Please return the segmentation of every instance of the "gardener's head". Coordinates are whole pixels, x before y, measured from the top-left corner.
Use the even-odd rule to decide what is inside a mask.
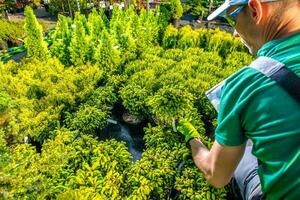
[[[300,31],[300,0],[225,0],[224,4],[222,5],[209,16],[207,20],[211,20],[217,17],[225,17],[230,25],[235,28],[236,32],[241,38],[242,42],[246,45],[251,53],[255,54],[260,47],[265,43],[271,40],[278,39]]]

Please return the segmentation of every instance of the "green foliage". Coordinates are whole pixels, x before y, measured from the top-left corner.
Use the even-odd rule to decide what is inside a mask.
[[[42,28],[40,24],[38,22],[33,12],[32,8],[27,6],[24,13],[26,17],[25,24],[25,31],[27,36],[25,39],[25,46],[27,50],[27,53],[28,57],[37,59],[41,60],[45,60],[47,58],[48,54],[47,44],[43,39]]]
[[[207,43],[207,50],[210,51],[216,51],[223,57],[224,57],[231,52],[236,51],[240,51],[244,49],[244,47],[238,38],[234,37],[232,37],[232,35],[223,31],[221,31],[218,29],[214,30],[212,30],[210,34],[210,37]]]
[[[179,193],[178,199],[205,199],[212,200],[216,199],[221,200],[225,200],[226,198],[226,192],[224,188],[220,189],[217,189],[212,187],[208,184],[203,176],[197,167],[193,165],[192,161],[188,160],[184,165],[180,176],[177,176],[176,179],[175,186]]]
[[[16,43],[18,40],[23,38],[24,36],[24,27],[23,29],[24,23],[20,22],[10,22],[6,20],[2,19],[0,19],[0,28],[1,26],[0,33],[0,44],[5,48],[9,47],[8,46],[7,42],[9,42]]]
[[[163,39],[162,43],[162,46],[165,48],[175,48],[177,46],[178,34],[178,29],[177,29],[172,25],[171,24],[166,28],[166,32],[165,30]]]
[[[209,1],[197,0],[188,0],[184,5],[183,3],[183,8],[185,13],[189,13],[195,16],[207,16],[208,13],[209,15],[208,11],[207,2]]]
[[[120,55],[120,51],[115,47],[116,41],[115,44],[112,38],[106,30],[103,30],[101,34],[101,38],[98,40],[100,41],[98,45],[96,51],[95,49],[94,59],[97,65],[106,73],[111,73],[116,72],[121,61]]]
[[[184,144],[179,142],[179,138],[177,134],[172,133],[169,129],[169,131],[164,130],[160,127],[153,127],[149,126],[151,127],[145,128],[145,140],[147,149],[142,155],[142,159],[138,161],[128,169],[125,173],[127,175],[128,179],[126,187],[130,189],[126,193],[130,194],[129,199],[139,199],[139,197],[146,199],[152,198],[159,199],[166,199],[170,194],[170,190],[174,184],[174,180],[176,173],[176,168],[179,160],[185,150]]]
[[[90,42],[89,38],[85,35],[87,35],[86,24],[86,18],[82,15],[78,13],[76,13],[74,21],[74,24],[70,27],[73,29],[72,34],[71,40],[69,48],[71,61],[75,66],[79,66],[85,64],[88,60],[91,55],[90,56],[91,51],[89,46]]]
[[[195,16],[207,17],[209,13],[209,10],[212,9],[219,7],[220,5],[224,3],[224,0],[188,0],[183,4],[184,12],[184,13],[191,14]]]
[[[235,69],[239,69],[241,67],[239,66],[244,66],[248,65],[252,62],[253,58],[248,53],[235,51],[226,56],[225,65],[229,67],[231,67]]]
[[[175,19],[179,19],[183,14],[183,8],[180,0],[170,0],[172,14],[172,18]]]
[[[193,112],[193,102],[194,98],[193,95],[181,89],[167,87],[169,88],[162,88],[158,91],[156,93],[153,97],[148,100],[147,104],[148,104],[150,108],[150,112],[153,113],[156,119],[157,120],[165,124],[171,124],[175,119],[184,118],[192,112]]]
[[[238,38],[232,37],[232,35],[224,31],[218,29],[214,30],[198,29],[194,30],[189,26],[185,26],[176,31],[176,29],[171,25],[167,27],[165,32],[162,45],[166,48],[176,48],[185,49],[193,47],[200,47],[206,50],[206,51],[217,52],[221,57],[225,57],[232,52],[238,51],[239,52],[247,52],[243,45]]]
[[[49,1],[49,12],[55,15],[61,14],[66,15],[70,15],[70,11],[74,17],[74,13],[80,11],[78,10],[77,1],[75,0],[53,0]],[[94,8],[99,8],[99,2],[96,0],[79,0],[78,2],[79,4],[81,13],[88,14],[91,10],[90,6],[88,4],[93,2]]]
[[[78,137],[74,137],[75,133],[65,130],[57,130],[55,140],[48,140],[43,146],[41,154],[36,153],[34,147],[28,144],[21,144],[10,148],[11,153],[7,164],[1,169],[2,185],[4,190],[9,199],[17,198],[31,198],[35,199],[62,198],[69,194],[71,198],[75,198],[79,196],[83,198],[96,197],[104,199],[113,196],[117,197],[122,188],[118,186],[117,182],[122,183],[124,179],[121,173],[131,162],[132,157],[123,143],[112,140],[105,142],[100,142],[90,136],[82,135]],[[85,191],[88,193],[78,193],[78,191]]]
[[[71,19],[61,15],[58,16],[58,21],[56,25],[56,29],[53,35],[52,34],[53,43],[50,48],[50,51],[51,55],[59,59],[64,65],[69,66],[70,64],[70,56],[69,47],[71,40]]]
[[[175,121],[180,118],[199,118],[205,122],[211,132],[216,113],[206,97],[205,92],[232,73],[237,69],[229,63],[223,63],[222,57],[219,56],[219,52],[207,52],[200,48],[188,48],[183,51],[179,49],[169,49],[164,52],[158,51],[154,52],[149,50],[140,56],[140,59],[130,63],[125,66],[125,71],[129,78],[125,85],[121,88],[120,93],[124,107],[131,113],[138,116],[143,116],[153,121],[157,124],[163,126],[169,126]],[[249,61],[251,58],[247,53],[241,53],[238,55],[243,55],[245,60]],[[198,117],[196,113],[201,113]],[[189,28],[184,30],[188,32]],[[234,58],[228,55],[230,59]],[[189,44],[187,41],[185,44]],[[243,64],[249,64],[245,62]]]
[[[112,18],[109,22],[102,9],[99,11],[93,10],[87,18],[83,15],[76,13],[75,18],[73,22],[68,18],[61,16],[60,15],[57,27],[52,37],[54,42],[50,49],[52,56],[58,57],[62,63],[68,66],[72,65],[79,66],[88,63],[96,64],[100,68],[109,76],[116,73],[121,73],[122,69],[122,65],[132,60],[136,59],[139,54],[152,45],[157,45],[160,38],[160,34],[164,31],[164,26],[160,25],[161,20],[159,13],[147,12],[143,9],[138,16],[132,7],[126,10],[122,10],[117,7],[114,7]]]
[[[115,38],[117,42],[116,47],[121,50],[120,51],[122,56],[122,63],[125,63],[136,58],[138,39],[137,41],[134,37],[133,27],[137,24],[133,24],[137,22],[138,18],[137,14],[134,12],[133,7],[131,7],[125,11],[122,10],[117,7],[114,7],[114,10],[112,18],[110,22],[110,31],[111,35]]]
[[[120,95],[123,100],[123,105],[133,114],[137,115],[141,115],[144,113],[146,113],[146,111],[144,107],[146,103],[147,99],[147,97],[149,94],[149,90],[146,89],[139,86],[135,86],[130,84],[122,89],[121,88]]]
[[[107,110],[97,108],[96,106],[83,106],[78,109],[78,111],[73,115],[75,116],[67,116],[67,120],[66,118],[67,124],[71,130],[78,130],[81,132],[92,134],[93,132],[94,134],[97,129],[102,129],[106,124],[106,119],[108,118],[108,114]]]
[[[143,51],[145,49],[158,44],[158,38],[159,32],[161,27],[158,24],[158,22],[159,18],[151,11],[146,12],[144,9],[142,9],[139,16],[136,21],[136,23],[132,24],[133,28],[133,37],[137,39],[138,43],[137,43],[139,51]]]
[[[166,28],[169,24],[172,18],[171,5],[168,3],[161,3],[161,5],[156,8],[156,12],[158,16],[157,19],[158,17],[159,34],[159,39],[160,43],[162,41],[164,32]]]
[[[99,108],[103,107],[105,105],[111,105],[117,101],[117,97],[115,93],[115,89],[113,86],[109,85],[101,87],[99,87],[93,90],[92,90],[84,95],[82,100],[85,104],[90,105],[94,105],[98,107]]]
[[[0,117],[3,113],[7,112],[6,111],[10,106],[10,102],[11,100],[8,94],[4,91],[0,89]]]
[[[182,49],[186,49],[190,47],[195,47],[199,46],[199,36],[195,30],[194,32],[190,26],[183,26],[179,31],[178,48]]]
[[[12,62],[3,66],[0,71],[1,75],[0,80],[5,86],[6,93],[13,97],[12,105],[11,109],[12,115],[11,123],[16,125],[15,129],[22,130],[15,139],[22,142],[24,136],[30,136],[41,142],[52,136],[52,131],[62,123],[61,119],[67,111],[71,112],[78,103],[78,99],[82,99],[93,91],[99,79],[102,79],[102,72],[98,67],[89,65],[73,68],[64,68],[62,64],[56,59],[49,59],[46,61],[25,62],[18,64]],[[89,106],[94,106],[97,102],[93,104],[91,102]],[[108,102],[102,99],[101,102]]]

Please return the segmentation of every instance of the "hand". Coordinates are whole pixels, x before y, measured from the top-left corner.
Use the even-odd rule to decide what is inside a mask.
[[[179,123],[177,127],[177,130],[182,134],[185,136],[185,140],[188,145],[188,143],[189,141],[194,138],[200,138],[200,135],[193,125],[190,122],[186,121],[179,121]]]

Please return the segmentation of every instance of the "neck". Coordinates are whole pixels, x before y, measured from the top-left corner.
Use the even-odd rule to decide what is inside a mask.
[[[266,28],[264,32],[265,38],[265,42],[269,41],[283,38],[299,32],[300,32],[300,17],[296,15],[298,14],[296,13],[300,13],[300,9],[297,7],[293,9],[289,9],[289,11],[284,13],[284,16],[278,20],[274,20],[274,19],[270,21],[269,26],[266,26]]]

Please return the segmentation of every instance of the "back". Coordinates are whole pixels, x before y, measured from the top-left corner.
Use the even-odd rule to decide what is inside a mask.
[[[243,144],[247,138],[253,140],[253,154],[260,160],[259,173],[264,193],[268,199],[297,199],[300,195],[300,166],[300,104],[295,100],[283,89],[274,81],[254,69],[247,67],[227,80],[222,91],[221,104],[218,119],[219,124],[216,131],[216,139],[220,144],[233,146]],[[287,68],[294,72],[300,77],[300,33],[282,39],[271,41],[265,44],[258,52],[258,56],[264,56],[272,58],[285,64]]]

